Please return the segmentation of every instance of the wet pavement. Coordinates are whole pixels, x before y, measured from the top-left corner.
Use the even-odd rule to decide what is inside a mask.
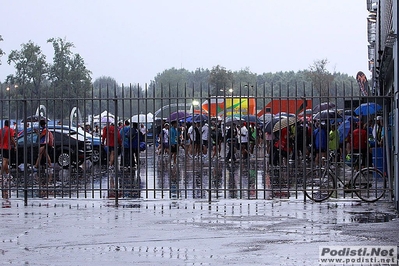
[[[89,173],[72,173],[67,170],[57,170],[52,185],[37,188],[37,183],[28,192],[27,206],[23,206],[23,184],[12,192],[10,201],[2,200],[0,236],[0,265],[229,265],[318,265],[319,246],[364,245],[399,245],[399,221],[397,213],[387,197],[375,203],[366,203],[341,193],[323,203],[315,203],[309,200],[305,201],[300,186],[304,173],[279,172],[276,180],[271,176],[265,175],[264,166],[265,158],[252,159],[245,163],[230,164],[222,161],[186,160],[172,167],[169,159],[150,155],[137,170],[126,173],[112,173],[108,169],[96,168],[89,169]],[[118,180],[122,194],[120,199],[109,198],[108,183],[113,178]],[[212,202],[208,203],[209,181],[212,185]],[[34,173],[28,173],[31,181],[40,180]],[[14,175],[23,178],[24,172]],[[285,176],[293,177],[289,183]],[[47,193],[43,198],[39,191]]]
[[[2,199],[0,239],[0,265],[214,265],[318,265],[318,254],[319,246],[334,245],[393,245],[397,246],[399,242],[399,220],[391,202],[383,201],[371,204],[352,199],[334,200],[322,203],[316,203],[293,199],[253,200],[230,199],[214,201],[210,203],[204,200],[136,200],[120,199],[118,207],[112,199],[31,199],[26,207],[21,199],[11,199],[8,204]]]

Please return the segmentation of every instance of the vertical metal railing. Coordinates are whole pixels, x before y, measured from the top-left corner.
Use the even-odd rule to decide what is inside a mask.
[[[321,153],[321,148],[317,151],[300,143],[298,136],[298,128],[302,130],[301,141],[306,143],[307,139],[314,144],[316,140],[312,128],[309,133],[307,126],[312,126],[312,121],[307,121],[306,117],[309,101],[315,106],[323,101],[330,102],[341,108],[354,110],[361,99],[365,104],[383,102],[385,107],[380,114],[384,116],[386,126],[393,130],[395,126],[389,124],[389,104],[393,98],[382,96],[374,96],[360,97],[353,85],[348,87],[344,84],[335,84],[329,87],[330,94],[323,97],[316,93],[312,84],[256,84],[244,83],[236,85],[238,90],[232,94],[227,90],[235,84],[225,84],[220,95],[213,96],[211,86],[204,84],[159,84],[145,85],[144,90],[140,90],[140,86],[123,86],[119,89],[116,84],[106,86],[82,99],[66,89],[60,97],[47,93],[38,100],[31,97],[16,101],[16,106],[23,109],[22,117],[16,117],[24,120],[23,131],[23,143],[29,142],[26,118],[33,114],[37,104],[44,104],[52,121],[59,121],[67,127],[59,129],[62,134],[69,134],[68,126],[72,124],[71,117],[64,113],[65,104],[76,106],[82,111],[82,115],[77,114],[76,122],[82,118],[86,125],[88,115],[94,116],[106,110],[108,111],[104,121],[110,119],[110,110],[114,111],[116,129],[119,121],[129,120],[135,115],[159,112],[152,122],[152,140],[147,139],[147,149],[139,154],[141,159],[137,168],[124,171],[119,167],[125,158],[116,156],[114,164],[115,172],[108,169],[109,153],[104,154],[102,147],[98,147],[100,158],[98,163],[85,166],[70,165],[66,170],[56,164],[57,148],[52,155],[54,165],[53,182],[48,182],[47,173],[40,169],[36,175],[29,171],[28,161],[32,162],[36,155],[33,151],[34,146],[25,147],[16,154],[23,152],[23,162],[17,161],[16,167],[11,168],[15,171],[11,196],[18,198],[22,195],[26,204],[30,198],[40,196],[42,190],[46,197],[57,198],[61,197],[76,198],[101,198],[110,196],[113,189],[115,205],[122,199],[202,198],[211,201],[220,197],[248,199],[295,198],[304,199],[303,184],[306,172],[318,166],[312,158],[317,153]],[[156,154],[159,144],[156,136],[163,131],[156,130],[158,121],[169,117],[170,113],[183,110],[187,113],[195,98],[199,103],[208,102],[209,110],[222,108],[222,102],[226,103],[236,97],[250,102],[252,94],[256,94],[256,110],[260,110],[273,100],[277,101],[271,106],[282,111],[284,101],[295,100],[294,109],[303,111],[303,127],[292,127],[293,138],[287,140],[292,150],[285,159],[280,152],[281,146],[271,147],[270,152],[266,150],[265,139],[257,143],[248,161],[241,158],[235,163],[225,161],[228,150],[226,131],[223,132],[222,147],[213,160],[212,127],[215,118],[208,116],[207,121],[209,128],[207,150],[207,157],[197,159],[186,156],[190,154],[179,147],[176,167],[172,165],[170,155]],[[69,155],[73,161],[79,161],[79,155],[70,151],[80,144],[78,139],[67,143],[63,139],[58,142],[69,147]],[[9,98],[4,96],[1,100],[2,106],[8,106],[0,111],[1,119],[6,118],[6,113],[12,113]],[[260,131],[257,137],[265,137],[264,127],[267,121],[263,116],[260,123],[255,121],[256,132]],[[230,110],[225,109],[220,112],[225,114],[220,123],[220,129],[225,130],[226,119],[235,112],[232,105]],[[363,116],[364,121],[371,123],[377,114],[370,113]],[[333,107],[326,111],[335,111],[334,117],[329,117],[330,121],[338,121],[338,114]],[[246,114],[237,114],[239,120],[249,116],[248,109]],[[89,153],[89,146],[82,145],[85,156]],[[343,153],[339,159],[342,164],[346,145],[342,144]],[[147,116],[143,122],[147,129],[150,125]],[[343,181],[350,181],[350,175],[343,175]],[[206,111],[199,108],[199,115],[207,115]],[[84,131],[83,138],[89,139],[89,132]],[[331,123],[327,122],[326,131],[331,131]],[[353,194],[342,194],[343,198],[356,196]],[[21,162],[24,166],[24,172],[17,167]],[[273,134],[281,139],[281,130]],[[310,161],[306,164],[306,154],[310,154]],[[378,161],[370,152],[367,156],[373,156],[373,162]],[[100,131],[104,125],[99,118]],[[117,135],[114,135],[114,142],[118,143]],[[247,127],[251,127],[251,122],[247,120]],[[350,121],[351,129],[356,122]],[[216,102],[215,106],[211,108],[211,102]],[[383,161],[389,159],[383,154]],[[216,145],[220,141],[216,135]],[[248,151],[252,147],[248,141]],[[242,157],[238,148],[237,155]],[[141,121],[137,123],[139,131]],[[204,154],[200,146],[200,155]],[[186,122],[185,131],[189,130]],[[116,187],[110,188],[111,182]],[[300,113],[294,113],[297,118]],[[191,115],[197,113],[192,110]],[[185,119],[178,119],[183,123]],[[132,185],[125,185],[125,181]],[[107,157],[103,162],[102,157]]]

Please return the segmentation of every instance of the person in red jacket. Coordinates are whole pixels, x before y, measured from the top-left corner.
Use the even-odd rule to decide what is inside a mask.
[[[2,180],[0,180],[1,181],[0,186],[3,185],[2,189],[2,196],[4,199],[8,199],[8,189],[9,169],[8,167],[11,154],[11,149],[12,147],[16,148],[15,138],[15,133],[13,129],[9,127],[9,121],[5,119],[4,126],[0,132],[0,148],[1,148],[0,152],[2,156],[3,160],[1,168],[1,172]]]
[[[355,128],[352,133],[348,135],[348,142],[350,145],[350,149],[349,154],[350,152],[355,153],[361,153],[362,155],[362,162],[361,166],[363,167],[366,166],[368,160],[368,166],[372,166],[372,158],[369,153],[368,140],[368,135],[367,130],[363,128],[363,126],[361,122],[360,122],[355,125]]]
[[[115,150],[117,151],[118,147],[120,146],[122,142],[120,134],[118,128],[112,123],[104,127],[102,131],[102,145],[106,146],[107,147],[107,151],[109,155],[109,169],[114,169],[115,155]],[[115,142],[115,137],[117,141],[117,143],[115,143]],[[116,133],[116,138],[115,136]]]

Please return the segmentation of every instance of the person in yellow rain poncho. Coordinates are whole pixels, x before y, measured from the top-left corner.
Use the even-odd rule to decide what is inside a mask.
[[[335,156],[334,161],[336,161],[340,159],[341,158],[339,155],[339,134],[337,129],[336,124],[332,124],[330,129],[329,136],[329,150],[333,151]]]

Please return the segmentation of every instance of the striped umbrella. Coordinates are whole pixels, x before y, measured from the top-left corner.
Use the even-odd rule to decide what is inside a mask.
[[[287,117],[282,119],[275,124],[273,128],[273,132],[276,132],[282,129],[287,127],[287,126],[295,124],[297,121],[296,117]]]

